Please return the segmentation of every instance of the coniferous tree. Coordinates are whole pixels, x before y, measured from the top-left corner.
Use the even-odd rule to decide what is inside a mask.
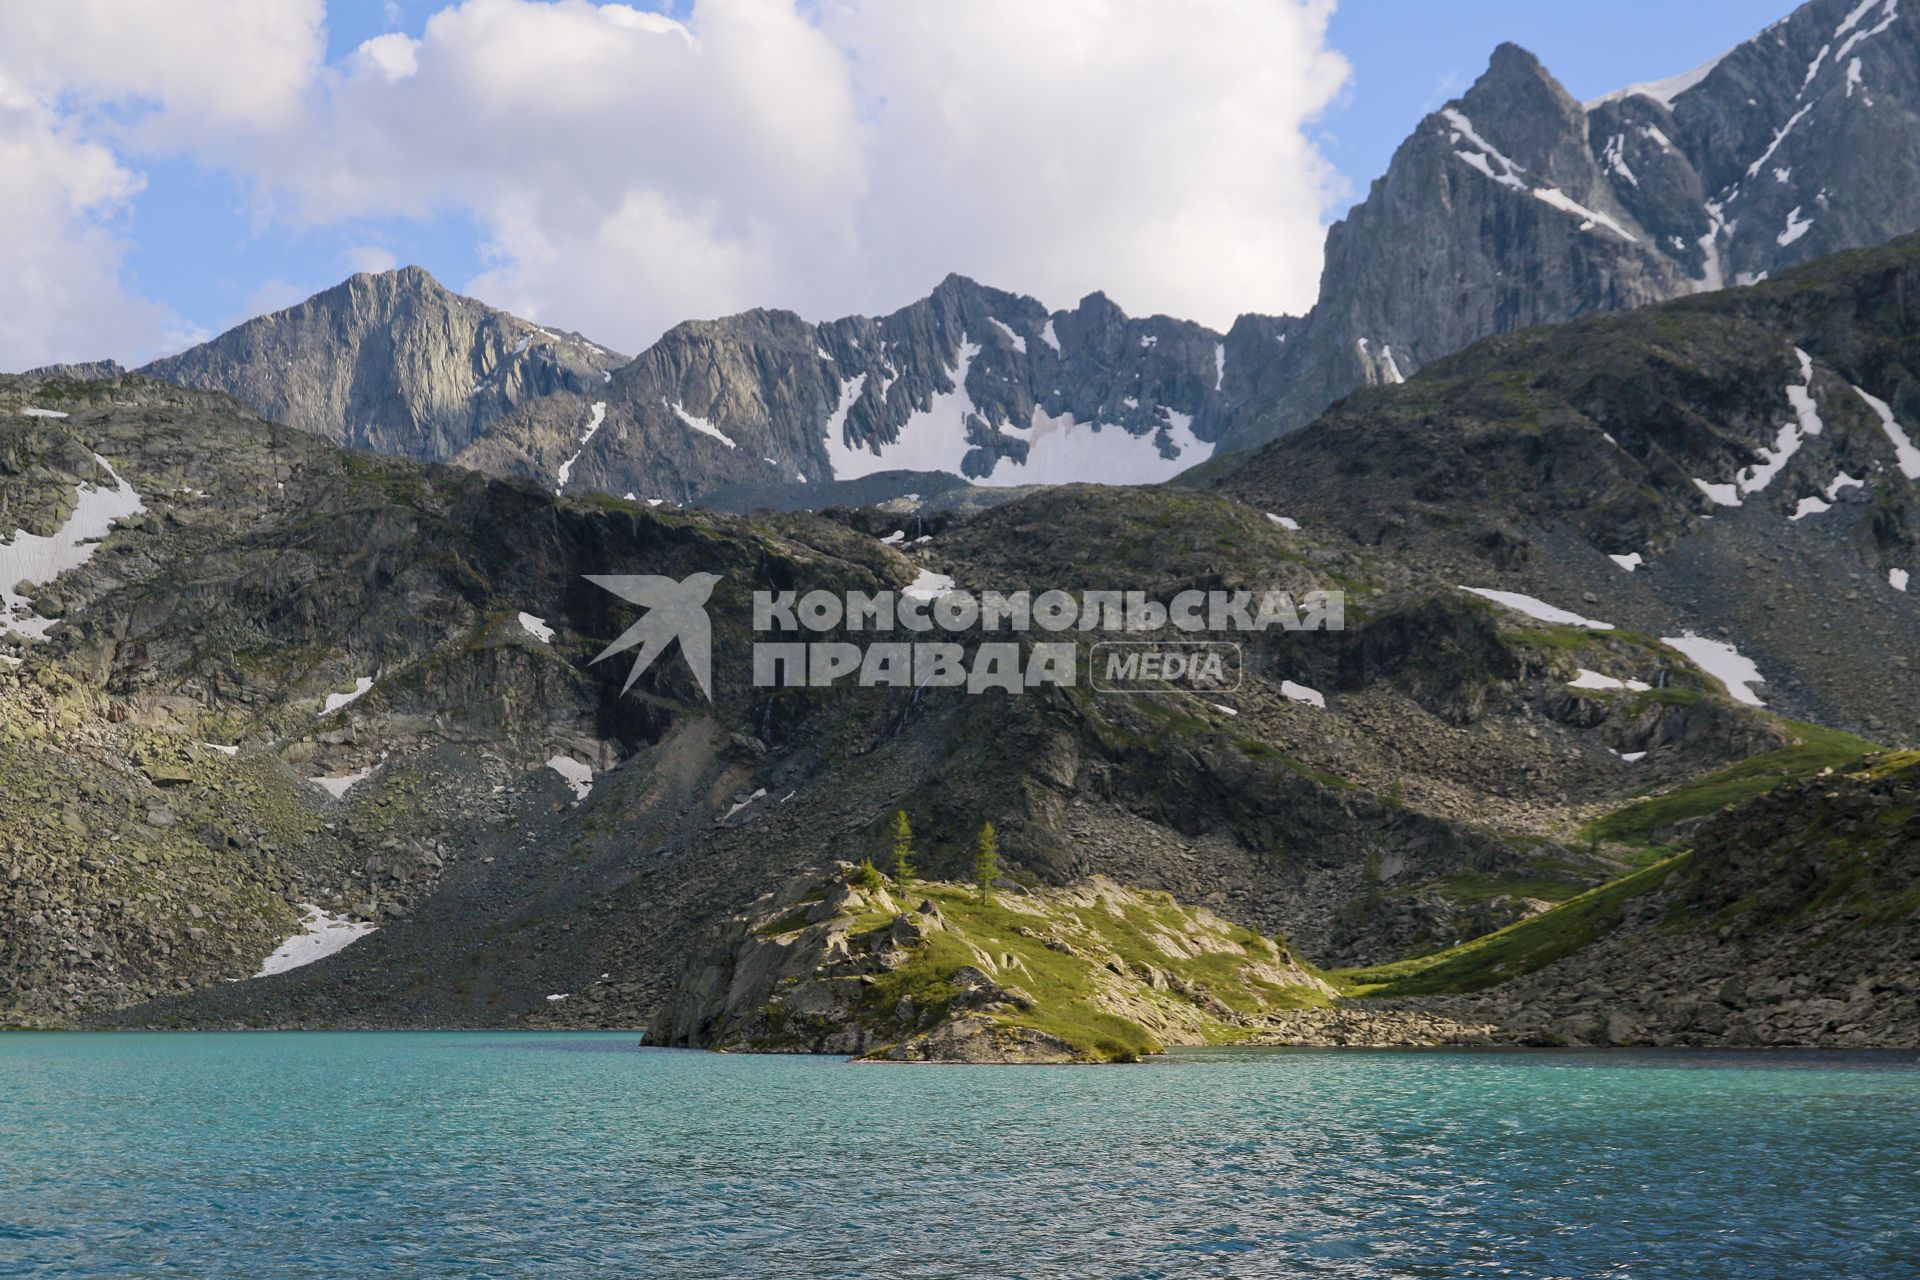
[[[984,906],[992,903],[993,882],[998,872],[998,846],[997,835],[992,823],[988,822],[982,828],[978,837],[975,862],[975,874],[980,894],[980,901]]]
[[[908,816],[904,809],[897,813],[894,826],[892,850],[892,863],[893,879],[897,885],[903,886],[914,877],[912,838],[912,832]]]

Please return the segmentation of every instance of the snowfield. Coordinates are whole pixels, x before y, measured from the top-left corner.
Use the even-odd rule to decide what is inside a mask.
[[[0,548],[0,636],[13,634],[41,640],[53,625],[53,620],[33,616],[28,598],[16,592],[18,585],[42,586],[53,582],[60,574],[88,563],[115,522],[147,511],[139,494],[97,453],[93,458],[115,484],[110,490],[90,483],[77,486],[74,509],[60,529],[45,538],[19,529]]]
[[[338,953],[375,930],[376,926],[367,922],[358,922],[330,914],[314,904],[303,904],[304,930],[281,944],[265,961],[254,977],[262,978],[299,968]]]

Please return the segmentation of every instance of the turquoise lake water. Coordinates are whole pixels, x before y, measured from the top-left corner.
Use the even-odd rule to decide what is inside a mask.
[[[1242,1051],[1194,1051],[1128,1068],[881,1067],[821,1058],[730,1057],[635,1048],[633,1035],[389,1034],[0,1035],[0,1276],[1288,1276],[1920,1277],[1920,1068],[1912,1056]]]

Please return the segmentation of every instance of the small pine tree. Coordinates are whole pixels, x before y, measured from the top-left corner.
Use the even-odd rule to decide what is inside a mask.
[[[982,828],[978,837],[975,862],[975,874],[980,894],[980,901],[984,906],[992,903],[993,882],[998,872],[998,846],[997,835],[992,823],[988,822]]]
[[[892,865],[893,879],[897,885],[904,887],[914,877],[912,838],[912,832],[907,812],[902,810],[897,813],[894,829],[892,849]]]
[[[849,875],[848,882],[853,886],[871,891],[876,891],[884,887],[885,879],[881,872],[876,868],[870,859],[863,859]]]

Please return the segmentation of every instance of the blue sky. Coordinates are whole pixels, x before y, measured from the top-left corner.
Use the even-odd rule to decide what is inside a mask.
[[[114,354],[153,355],[387,262],[423,264],[447,284],[633,351],[675,318],[790,305],[812,316],[890,309],[923,292],[950,268],[1070,306],[1080,292],[1099,286],[1132,311],[1163,310],[1222,325],[1237,310],[1299,310],[1311,299],[1321,225],[1361,196],[1421,115],[1463,90],[1503,39],[1532,49],[1578,99],[1688,69],[1784,17],[1789,0],[1612,0],[1608,5],[1543,5],[1540,0],[1346,0],[1320,37],[1297,22],[1306,0],[1214,0],[1235,21],[1231,38],[1196,30],[1183,4],[1138,2],[1133,62],[1163,96],[1142,102],[1112,71],[1048,97],[1052,60],[1023,61],[1048,38],[1077,50],[1070,22],[1007,32],[1009,15],[1074,13],[1066,1],[1023,12],[1003,7],[969,35],[936,0],[839,1],[836,11],[861,11],[836,28],[810,0],[754,51],[753,76],[795,86],[781,104],[835,98],[842,86],[788,49],[819,37],[846,66],[900,69],[773,143],[744,136],[758,125],[690,117],[694,134],[678,154],[661,141],[688,100],[698,101],[724,42],[716,18],[737,0],[638,5],[690,22],[708,64],[681,86],[622,100],[619,87],[651,73],[616,66],[599,116],[560,114],[547,132],[506,139],[514,122],[565,96],[595,12],[578,0],[200,0],[219,46],[235,14],[279,17],[306,8],[306,59],[285,66],[287,101],[324,101],[334,117],[304,121],[275,138],[189,122],[134,137],[113,123],[179,87],[145,85],[135,48],[130,69],[75,71],[93,83],[46,87],[51,135],[71,143],[89,126],[134,182],[144,184],[105,207],[119,248],[105,266],[131,302],[170,316],[164,339],[125,326]],[[435,119],[433,103],[493,74],[503,108],[476,136],[501,136],[471,181],[435,165],[464,146],[459,119]],[[973,102],[1002,111],[973,140],[942,132],[939,111],[911,99],[963,80]],[[867,150],[836,179],[830,175],[852,141],[781,172],[781,155],[835,130]],[[509,80],[544,56],[561,71],[513,107]],[[787,232],[853,188],[881,193],[860,207],[825,209],[816,228]],[[639,18],[611,25],[607,48],[638,59],[656,57],[656,46],[620,45]],[[1219,120],[1250,121],[1246,135],[1188,146]],[[58,358],[81,358],[89,332],[84,315],[57,348]],[[45,353],[0,334],[0,366]],[[1102,226],[1055,217],[1058,205],[1098,210]],[[1125,114],[1162,119],[1168,132],[1157,144]],[[64,0],[118,22],[116,0]],[[66,119],[67,102],[92,94],[94,116]],[[8,22],[0,13],[0,83],[7,75]],[[748,165],[770,170],[743,184],[725,176]],[[577,201],[564,192],[573,171],[587,176]],[[382,60],[362,44],[388,38]],[[769,249],[766,228],[793,242]]]

